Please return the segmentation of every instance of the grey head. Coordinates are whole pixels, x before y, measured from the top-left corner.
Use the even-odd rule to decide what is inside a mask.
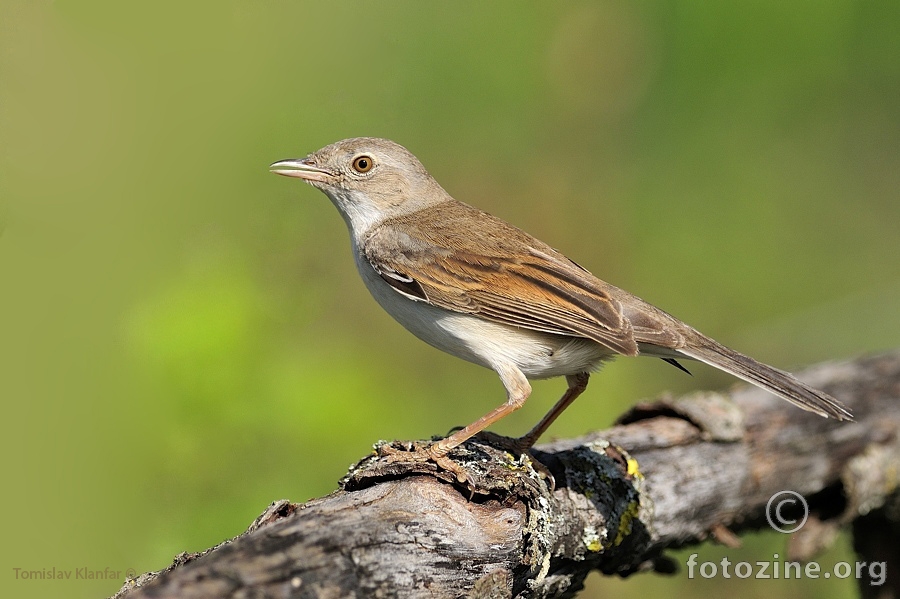
[[[403,146],[386,139],[365,137],[341,140],[314,152],[304,158],[281,160],[270,165],[271,172],[281,175],[299,178],[324,192],[339,210],[354,236],[359,236],[385,219],[413,212],[452,199],[428,173],[417,158]]]

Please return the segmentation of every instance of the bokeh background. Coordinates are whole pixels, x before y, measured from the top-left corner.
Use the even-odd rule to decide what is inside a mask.
[[[410,148],[452,195],[499,215],[546,240],[600,276],[649,300],[738,349],[785,368],[896,346],[900,343],[900,4],[891,1],[757,2],[381,3],[282,1],[123,2],[91,0],[0,0],[0,396],[2,400],[3,523],[0,592],[9,597],[106,597],[121,581],[16,581],[13,568],[159,569],[182,550],[200,550],[242,531],[273,499],[301,501],[330,492],[347,467],[381,438],[423,438],[471,421],[504,399],[496,375],[425,347],[380,311],[356,276],[343,223],[325,197],[308,186],[266,172],[272,160],[300,156],[338,139],[361,135],[389,136]],[[733,383],[700,365],[691,379],[659,361],[623,360],[609,366],[551,431],[563,437],[606,426],[635,399]],[[724,592],[743,597],[842,597],[853,593],[853,581],[690,581],[685,570],[671,577],[644,575],[623,581],[592,575],[584,597]],[[539,382],[527,406],[494,428],[509,435],[523,432],[557,399],[564,382]],[[701,547],[701,559],[767,559],[785,547],[779,534],[750,535],[743,550]],[[845,536],[821,563],[853,558]]]

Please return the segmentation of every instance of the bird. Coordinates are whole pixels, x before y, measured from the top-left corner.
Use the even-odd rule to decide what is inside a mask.
[[[647,356],[659,358],[685,371],[679,360],[700,361],[766,390],[810,412],[840,420],[852,420],[851,411],[834,398],[798,380],[794,376],[726,347],[671,315],[632,294],[602,280],[549,245],[501,219],[451,197],[407,148],[386,138],[362,137],[339,140],[302,158],[277,161],[270,165],[271,173],[300,179],[325,193],[348,225],[355,265],[367,289],[384,310],[418,338],[443,351],[496,372],[506,390],[506,400],[474,422],[441,439],[411,451],[416,459],[429,460],[465,481],[465,470],[448,457],[450,451],[523,405],[533,390],[528,380],[565,377],[568,388],[552,408],[530,431],[512,442],[516,450],[525,454],[560,414],[586,389],[591,373],[616,356]]]

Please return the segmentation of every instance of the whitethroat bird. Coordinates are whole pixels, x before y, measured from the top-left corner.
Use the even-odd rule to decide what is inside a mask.
[[[377,138],[353,138],[334,143],[300,159],[281,160],[270,166],[272,173],[301,179],[325,193],[340,212],[349,229],[356,266],[367,288],[385,311],[420,339],[443,351],[496,371],[506,389],[507,401],[469,425],[436,442],[411,452],[455,473],[461,482],[467,478],[462,468],[446,456],[450,450],[523,405],[532,391],[528,380],[565,376],[569,388],[539,423],[512,444],[521,452],[527,451],[558,416],[585,390],[591,372],[616,355],[658,357],[684,370],[677,359],[696,359],[758,386],[806,410],[840,420],[852,420],[851,412],[835,399],[807,385],[792,376],[724,346],[649,303],[598,278],[550,246],[502,220],[450,197],[409,150],[394,142]]]

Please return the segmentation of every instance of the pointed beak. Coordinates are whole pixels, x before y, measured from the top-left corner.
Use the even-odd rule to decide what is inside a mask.
[[[308,158],[301,159],[288,159],[279,161],[269,165],[270,172],[285,176],[299,178],[309,182],[329,183],[334,177],[334,173],[325,169],[320,168],[310,163]]]

